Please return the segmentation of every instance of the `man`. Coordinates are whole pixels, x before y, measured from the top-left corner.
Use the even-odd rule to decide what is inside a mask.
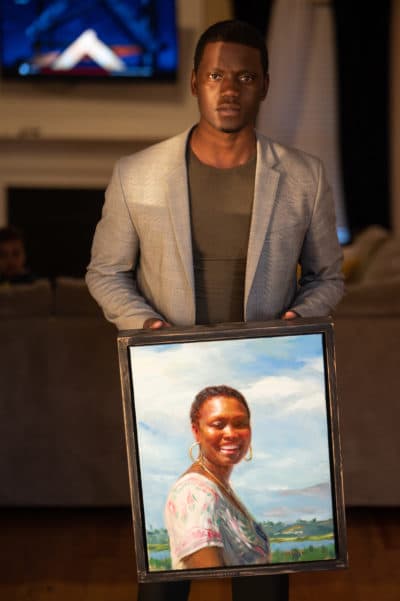
[[[341,253],[337,239],[333,202],[319,160],[271,141],[255,132],[254,128],[260,103],[266,97],[269,85],[267,52],[262,36],[249,25],[236,21],[216,23],[203,33],[197,45],[191,82],[192,93],[198,100],[200,120],[191,130],[118,162],[107,190],[102,218],[97,227],[87,277],[88,286],[109,319],[120,329],[168,327],[172,325],[294,318],[298,316],[320,316],[328,314],[342,296]],[[287,577],[235,579],[232,598],[287,599]],[[302,269],[298,282],[298,263]]]

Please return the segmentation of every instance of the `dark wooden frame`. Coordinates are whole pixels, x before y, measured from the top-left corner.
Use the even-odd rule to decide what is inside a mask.
[[[174,580],[231,577],[311,571],[345,568],[348,564],[342,467],[337,402],[336,372],[333,324],[329,317],[323,320],[311,318],[289,321],[255,322],[244,324],[225,324],[213,326],[196,326],[189,328],[171,328],[155,331],[136,330],[121,332],[118,338],[118,346],[130,486],[135,550],[138,578],[139,582],[173,581]],[[135,411],[133,383],[129,352],[129,347],[191,342],[266,338],[299,335],[305,334],[322,334],[325,372],[326,410],[328,425],[328,443],[330,460],[331,486],[335,534],[336,558],[307,562],[273,563],[266,565],[181,570],[155,571],[149,569],[146,547],[145,519],[139,461],[139,447]]]

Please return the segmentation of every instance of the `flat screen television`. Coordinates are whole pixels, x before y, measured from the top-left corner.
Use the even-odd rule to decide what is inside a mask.
[[[3,78],[24,79],[89,79],[172,80],[176,77],[178,56],[177,47],[176,0],[2,0],[1,27],[1,72]]]

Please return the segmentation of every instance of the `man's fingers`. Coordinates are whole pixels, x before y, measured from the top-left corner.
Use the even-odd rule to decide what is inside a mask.
[[[149,318],[144,322],[143,327],[145,329],[160,329],[164,327],[170,327],[170,324],[162,320],[155,318]]]
[[[284,320],[289,320],[294,319],[298,317],[298,315],[296,312],[292,311],[288,311],[284,313],[281,318]]]

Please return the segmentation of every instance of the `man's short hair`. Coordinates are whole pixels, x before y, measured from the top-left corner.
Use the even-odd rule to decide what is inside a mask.
[[[268,72],[269,65],[268,54],[265,41],[260,32],[253,26],[246,22],[238,20],[226,20],[215,23],[203,32],[198,41],[194,55],[194,71],[197,72],[203,55],[205,46],[209,43],[218,42],[224,42],[241,44],[259,50],[261,63],[263,70],[265,76]]]

